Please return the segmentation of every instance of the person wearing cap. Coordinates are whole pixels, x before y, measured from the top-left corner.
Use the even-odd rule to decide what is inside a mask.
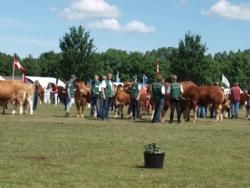
[[[91,116],[94,117],[100,118],[101,116],[100,111],[101,107],[100,105],[101,97],[100,99],[101,93],[101,84],[99,80],[99,76],[97,75],[95,75],[94,78],[94,80],[91,85]]]
[[[170,85],[167,92],[170,94],[170,105],[171,109],[170,116],[170,122],[168,123],[172,124],[174,119],[174,113],[176,109],[177,115],[177,121],[179,125],[181,122],[181,107],[180,105],[182,96],[181,98],[181,96],[183,92],[183,88],[181,84],[177,82],[177,77],[176,75],[172,75],[171,78],[172,83]]]
[[[134,121],[137,118],[135,117],[140,118],[140,107],[139,102],[141,87],[139,83],[138,85],[137,78],[138,77],[134,77],[134,81],[131,87],[130,95],[131,99],[131,103],[132,117]]]
[[[154,112],[152,122],[155,123],[160,123],[161,121],[161,113],[163,109],[164,105],[164,98],[166,91],[164,84],[163,86],[164,79],[159,75],[157,75],[157,81],[152,84],[151,87],[152,96],[154,104]]]
[[[74,75],[71,75],[71,77],[67,84],[66,88],[67,96],[66,112],[66,116],[68,117],[69,115],[70,109],[72,106],[74,100],[75,88],[75,80],[78,78]]]
[[[240,100],[241,90],[239,86],[239,83],[237,82],[236,81],[231,89],[231,118],[234,119],[234,118],[237,119],[239,115],[239,108]]]
[[[103,80],[101,85],[102,91],[102,96],[103,100],[102,105],[102,119],[109,119],[109,112],[111,105],[113,101],[114,93],[114,85],[112,79],[112,73],[108,73],[107,76],[103,77]]]

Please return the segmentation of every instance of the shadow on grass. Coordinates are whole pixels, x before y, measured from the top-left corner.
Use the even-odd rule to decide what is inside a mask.
[[[141,165],[137,165],[133,167],[136,167],[134,168],[141,169],[148,169],[144,167],[146,166]]]

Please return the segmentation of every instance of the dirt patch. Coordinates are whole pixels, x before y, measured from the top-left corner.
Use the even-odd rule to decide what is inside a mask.
[[[43,161],[49,159],[47,157],[43,156],[26,156],[22,157],[19,157],[23,159],[28,159],[38,161]]]

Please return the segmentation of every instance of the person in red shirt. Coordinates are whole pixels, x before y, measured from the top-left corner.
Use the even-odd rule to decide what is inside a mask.
[[[239,83],[237,82],[235,82],[233,87],[231,89],[231,111],[232,117],[230,118],[234,119],[233,118],[237,119],[239,115],[239,110],[240,98],[241,90],[239,86]]]

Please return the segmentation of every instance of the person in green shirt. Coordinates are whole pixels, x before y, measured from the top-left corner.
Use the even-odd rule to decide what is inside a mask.
[[[164,105],[164,97],[166,92],[165,87],[163,84],[164,80],[165,81],[159,74],[157,77],[157,81],[152,84],[151,87],[152,96],[154,104],[154,112],[152,122],[155,123],[160,123],[161,121],[161,113],[163,109]]]
[[[181,107],[180,105],[182,96],[181,98],[181,96],[183,92],[183,88],[181,84],[177,82],[177,77],[176,75],[172,75],[171,78],[172,83],[170,85],[167,92],[170,94],[170,101],[171,109],[170,118],[170,122],[168,123],[172,124],[174,119],[174,113],[176,108],[177,114],[177,120],[179,125],[181,122]]]
[[[100,111],[101,105],[100,107],[100,102],[101,98],[100,100],[101,90],[101,84],[99,80],[99,76],[97,75],[95,75],[94,78],[94,80],[91,84],[91,116],[94,117],[101,118]]]
[[[75,85],[75,80],[78,78],[74,75],[71,75],[71,77],[67,84],[66,88],[67,96],[66,114],[67,118],[69,116],[70,108],[71,108],[73,103],[74,103]]]
[[[140,114],[140,109],[139,100],[141,88],[140,84],[137,82],[137,78],[135,76],[134,80],[135,79],[133,84],[132,84],[130,92],[131,102],[131,107],[133,120],[135,120],[137,116],[138,117],[140,118],[141,117]]]
[[[109,119],[109,111],[114,99],[114,85],[112,79],[112,73],[108,73],[107,77],[104,77],[104,78],[101,85],[102,91],[102,119]]]

